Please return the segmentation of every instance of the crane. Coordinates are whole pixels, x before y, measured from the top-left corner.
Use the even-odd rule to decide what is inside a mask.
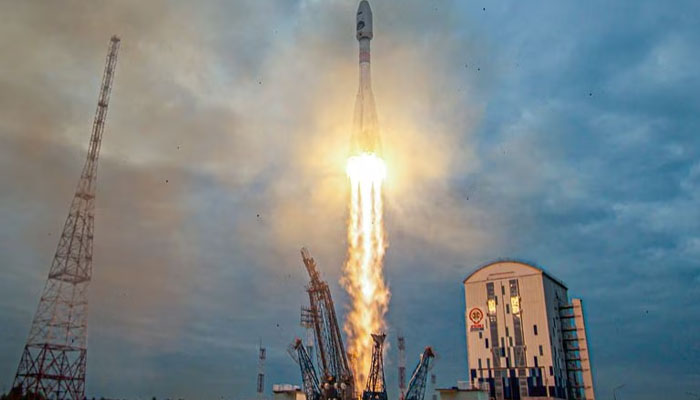
[[[408,389],[405,396],[405,400],[423,400],[425,394],[427,377],[431,361],[435,356],[435,355],[431,347],[426,347],[424,351],[421,355],[420,359],[413,373],[409,382]]]
[[[294,350],[296,351],[295,358],[300,367],[302,376],[303,388],[307,400],[321,400],[321,393],[319,381],[314,368],[313,363],[301,339],[297,338],[293,346]]]

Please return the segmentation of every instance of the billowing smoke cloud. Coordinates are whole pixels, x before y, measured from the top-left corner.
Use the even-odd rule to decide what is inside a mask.
[[[3,175],[3,216],[15,222],[2,231],[8,239],[3,265],[15,277],[3,312],[14,322],[3,347],[2,372],[7,385],[14,369],[84,155],[108,39],[115,32],[123,39],[103,145],[99,177],[95,271],[91,292],[89,394],[122,396],[133,395],[199,396],[202,385],[210,388],[204,396],[251,393],[249,372],[258,335],[271,347],[270,378],[296,381],[296,369],[285,357],[283,348],[298,332],[297,312],[303,298],[304,274],[297,255],[300,245],[309,245],[330,283],[337,283],[344,255],[347,183],[344,171],[358,70],[353,28],[354,2],[267,3],[250,1],[235,4],[143,2],[49,4],[29,1],[3,4],[0,116],[1,160],[9,173]],[[456,166],[467,170],[477,160],[464,150],[465,133],[478,117],[480,109],[467,101],[468,82],[458,83],[450,72],[450,55],[468,52],[460,39],[446,37],[437,18],[430,22],[429,32],[412,31],[402,20],[418,21],[418,12],[387,4],[377,4],[374,76],[386,154],[390,166],[389,189],[390,227],[423,241],[471,241],[479,235],[462,231],[459,222],[468,217],[448,195],[447,172]],[[343,295],[336,290],[341,313]]]

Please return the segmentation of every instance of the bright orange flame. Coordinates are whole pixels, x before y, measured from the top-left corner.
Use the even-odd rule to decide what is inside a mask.
[[[350,296],[351,304],[344,328],[348,338],[348,350],[356,384],[356,389],[361,391],[371,364],[372,344],[371,334],[386,330],[384,317],[387,311],[390,294],[383,277],[383,258],[386,246],[385,235],[383,224],[382,184],[386,176],[386,167],[384,161],[375,154],[364,153],[349,158],[346,170],[351,182],[351,196],[348,226],[348,254],[342,283]]]

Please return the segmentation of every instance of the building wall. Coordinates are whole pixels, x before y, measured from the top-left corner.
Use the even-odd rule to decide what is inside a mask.
[[[477,270],[465,280],[466,330],[469,376],[472,387],[487,387],[494,398],[519,399],[531,398],[546,399],[567,398],[567,373],[566,354],[561,327],[560,307],[568,304],[567,288],[564,284],[535,266],[515,261],[505,261],[490,264]]]
[[[273,387],[273,400],[306,400],[305,394],[299,386],[288,384],[274,384]]]
[[[552,359],[549,365],[552,366],[552,371],[548,371],[548,394],[561,398],[566,398],[566,353],[564,350],[564,344],[561,331],[562,323],[560,316],[560,307],[567,304],[567,289],[552,279],[544,275],[543,282],[547,314],[548,329],[547,333],[550,339],[550,352]]]
[[[488,400],[489,398],[488,393],[483,391],[477,390],[463,390],[456,388],[442,389],[437,389],[439,396],[440,400]]]

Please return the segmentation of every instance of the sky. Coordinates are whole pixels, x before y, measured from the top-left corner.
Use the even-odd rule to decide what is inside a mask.
[[[118,33],[122,41],[99,165],[93,277],[90,290],[87,396],[128,398],[248,399],[254,395],[259,341],[267,347],[267,383],[299,383],[299,372],[285,348],[304,332],[298,322],[307,278],[298,252],[301,245],[309,247],[329,284],[342,319],[347,299],[338,283],[344,258],[348,189],[344,169],[358,76],[354,0],[44,2],[11,0],[0,2],[0,340],[0,388],[10,387],[86,152],[109,36]],[[700,128],[700,91],[698,3],[693,1],[485,1],[372,0],[375,34],[372,44],[373,85],[388,171],[385,200],[388,243],[385,270],[391,296],[386,367],[390,398],[396,396],[397,334],[406,336],[409,369],[425,345],[435,347],[437,386],[451,386],[467,377],[462,280],[479,265],[500,258],[529,259],[567,283],[570,295],[584,299],[595,385],[599,398],[608,399],[619,384],[618,399],[690,398],[687,393],[700,393]]]

